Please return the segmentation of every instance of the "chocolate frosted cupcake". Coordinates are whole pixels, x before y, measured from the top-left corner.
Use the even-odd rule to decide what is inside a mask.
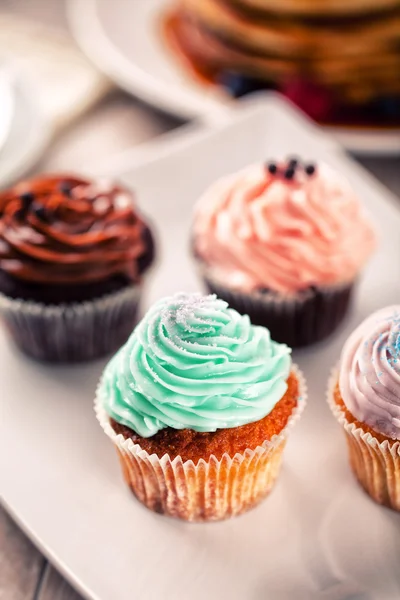
[[[238,311],[249,315],[253,323],[267,326],[273,338],[294,347],[303,346],[322,339],[334,331],[345,315],[349,304],[355,280],[374,247],[375,239],[373,229],[358,200],[348,183],[326,165],[302,164],[294,159],[280,164],[253,165],[214,184],[199,201],[195,213],[192,237],[195,255],[202,276],[209,290],[216,293]]]
[[[59,362],[87,360],[114,351],[126,340],[133,326],[138,304],[143,276],[153,259],[154,247],[151,231],[134,208],[132,195],[128,190],[108,182],[94,182],[70,176],[47,176],[24,181],[0,194],[0,315],[16,344],[26,353],[38,359]]]
[[[379,310],[368,318],[355,330],[346,343],[342,352],[339,371],[335,370],[329,383],[328,400],[333,413],[344,429],[349,452],[350,464],[358,480],[367,493],[377,502],[400,511],[400,305]]]
[[[271,341],[268,330],[250,324],[249,318],[229,309],[227,303],[212,296],[178,294],[162,300],[149,311],[127,342],[106,367],[97,391],[96,410],[100,423],[117,448],[126,482],[140,501],[152,510],[187,520],[217,520],[241,513],[255,505],[269,492],[277,477],[289,428],[298,417],[305,404],[305,386],[301,373],[291,362],[289,347]]]

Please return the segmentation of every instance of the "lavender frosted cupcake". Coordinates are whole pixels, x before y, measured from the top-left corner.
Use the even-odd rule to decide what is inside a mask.
[[[154,250],[153,238],[149,228],[135,208],[131,192],[111,182],[89,181],[73,176],[50,175],[28,180],[0,193],[0,315],[14,342],[27,354],[38,359],[55,362],[71,362],[91,359],[113,351],[126,340],[134,324],[144,275],[153,260]]]
[[[339,373],[336,369],[329,383],[328,398],[331,409],[344,430],[347,442],[351,467],[363,488],[375,501],[400,511],[400,304],[380,310],[370,316],[351,334],[342,351]]]
[[[199,201],[195,211],[192,237],[195,256],[202,276],[209,290],[216,293],[239,312],[248,314],[253,322],[268,327],[274,339],[294,347],[305,345],[321,340],[335,330],[347,312],[354,284],[375,245],[375,236],[370,222],[348,182],[325,164],[302,164],[294,159],[286,162],[252,165],[215,183]]]

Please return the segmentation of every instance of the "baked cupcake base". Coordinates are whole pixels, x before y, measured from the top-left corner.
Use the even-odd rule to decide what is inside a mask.
[[[91,360],[116,351],[128,338],[135,323],[141,292],[141,285],[131,285],[121,290],[90,301],[61,305],[46,305],[31,301],[12,299],[0,294],[0,317],[14,342],[21,351],[38,360],[55,363],[70,363]]]
[[[272,339],[280,343],[285,343],[291,347],[296,348],[312,344],[324,339],[334,332],[344,318],[351,302],[354,283],[339,286],[321,287],[313,287],[293,295],[287,296],[270,291],[261,291],[245,293],[230,289],[217,282],[205,268],[202,274],[204,282],[208,290],[224,300],[234,309],[243,314],[248,314],[252,323],[263,326],[269,329]]]
[[[120,460],[125,480],[139,501],[153,511],[190,521],[208,521],[221,520],[244,512],[256,505],[269,493],[278,475],[288,432],[300,416],[306,401],[306,388],[304,378],[298,368],[293,366],[292,371],[297,383],[297,404],[280,432],[254,449],[247,448],[241,453],[236,453],[232,456],[225,452],[219,459],[212,453],[206,460],[202,458],[196,462],[185,460],[179,455],[172,458],[167,453],[160,457],[154,453],[150,454],[138,444],[113,429],[110,419],[103,407],[104,403],[101,382],[98,388],[95,404],[97,417],[104,431],[111,439],[116,447]]]
[[[341,396],[338,384],[338,372],[336,368],[332,373],[328,386],[328,391],[327,395],[328,403],[334,415],[344,430],[349,454],[350,465],[358,481],[371,498],[379,503],[400,512],[400,442],[389,438],[376,432],[366,424],[358,421],[346,407]]]

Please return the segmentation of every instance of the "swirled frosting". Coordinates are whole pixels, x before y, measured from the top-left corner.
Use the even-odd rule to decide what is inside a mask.
[[[349,410],[358,420],[367,424],[376,431],[394,439],[400,439],[400,305],[386,308],[376,312],[368,318],[355,330],[346,343],[342,352],[339,383],[341,395],[346,406]]]
[[[130,281],[136,281],[140,275],[140,260],[147,250],[144,236],[145,224],[134,209],[132,195],[128,190],[107,181],[94,182],[70,176],[48,176],[27,180],[0,194],[0,270],[18,280],[38,284],[78,284],[102,281],[113,275],[123,275]]]
[[[137,327],[126,344],[106,366],[101,386],[102,396],[105,400],[105,410],[115,421],[130,428],[143,437],[149,437],[166,427],[207,432],[238,426],[256,421],[268,415],[287,390],[287,380],[291,366],[290,349],[285,345],[272,342],[267,329],[251,325],[248,316],[241,316],[216,296],[179,294],[162,300],[151,309]]]
[[[373,230],[349,184],[326,165],[322,164],[309,174],[300,166],[288,170],[288,163],[274,164],[274,173],[269,172],[267,165],[253,165],[214,184],[199,201],[195,211],[193,235],[195,253],[207,267],[213,277],[222,282],[229,282],[229,286],[244,291],[266,289],[284,293],[296,292],[314,285],[326,285],[352,282],[373,250],[375,239]]]

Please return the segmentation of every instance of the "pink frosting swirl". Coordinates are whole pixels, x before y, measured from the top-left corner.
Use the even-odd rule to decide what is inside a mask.
[[[199,201],[195,211],[194,226],[194,244],[196,255],[210,268],[210,275],[222,282],[228,281],[231,287],[244,291],[250,291],[264,288],[283,293],[291,293],[316,285],[333,285],[350,282],[354,279],[374,248],[375,238],[373,229],[349,183],[326,165],[318,165],[313,175],[308,175],[302,167],[297,168],[292,179],[287,179],[281,174],[286,166],[279,165],[277,174],[271,174],[264,165],[253,165],[214,184]]]
[[[400,439],[400,305],[388,307],[376,312],[364,321],[352,334],[345,345],[342,352],[339,382],[340,391],[344,402],[349,410],[358,420],[367,424],[376,431],[393,439]]]

